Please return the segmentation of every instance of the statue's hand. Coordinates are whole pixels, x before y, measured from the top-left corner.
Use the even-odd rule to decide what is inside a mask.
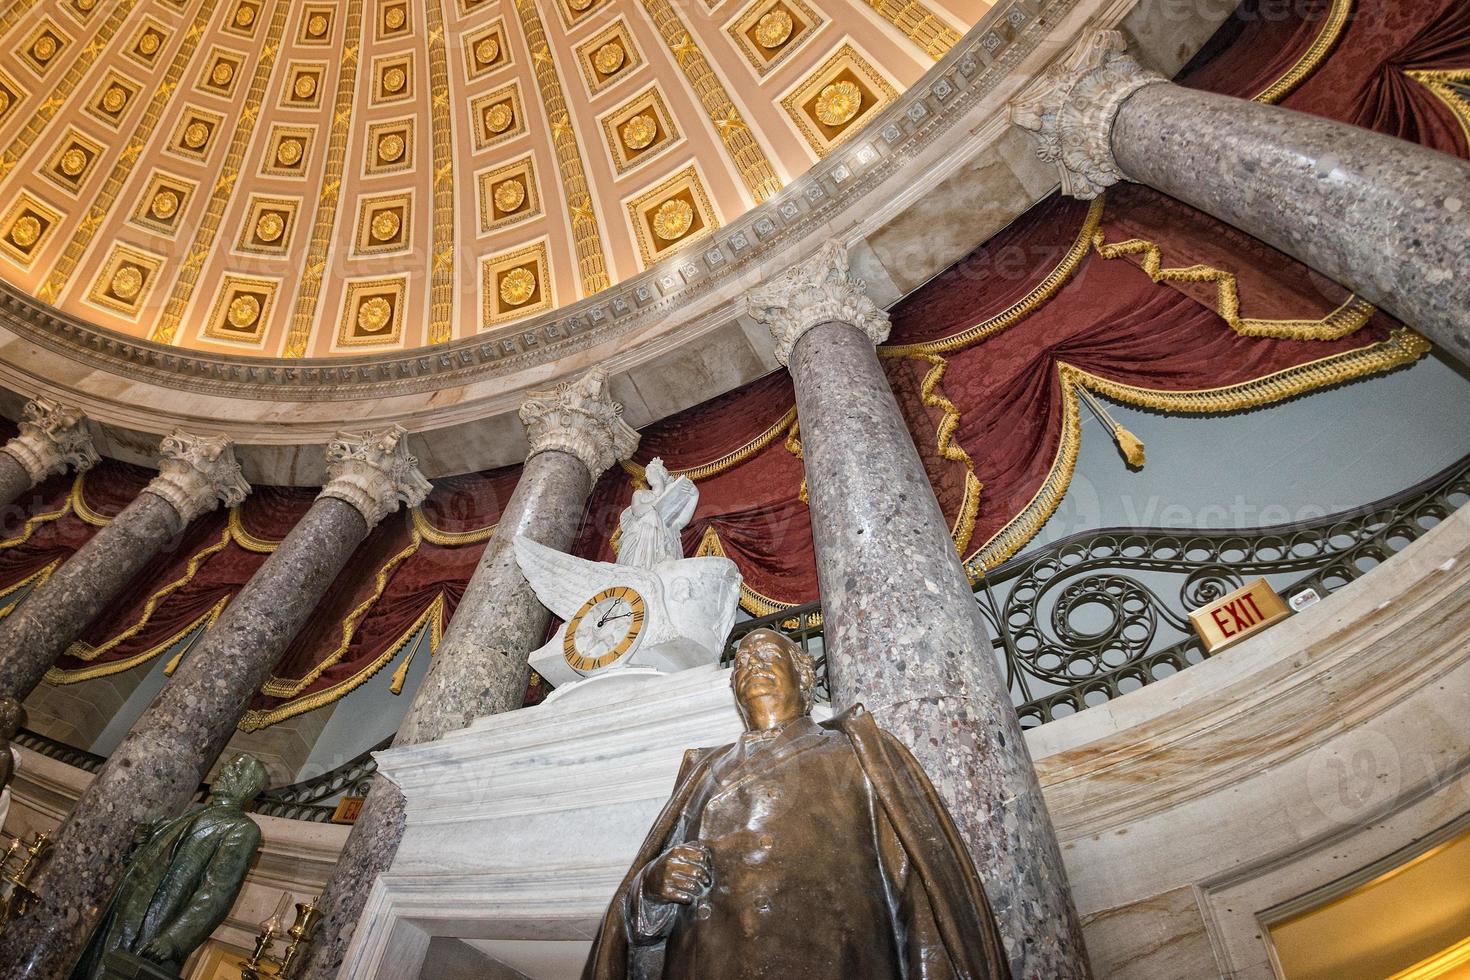
[[[162,963],[178,959],[181,951],[175,941],[165,936],[161,935],[147,942],[139,952],[142,957],[155,962]]]
[[[667,850],[650,864],[643,878],[644,896],[661,901],[688,905],[709,891],[712,884],[711,854],[707,846],[697,841],[677,845]]]

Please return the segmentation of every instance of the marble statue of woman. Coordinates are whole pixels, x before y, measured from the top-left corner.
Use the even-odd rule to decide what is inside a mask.
[[[645,472],[648,488],[636,491],[631,506],[624,511],[620,520],[621,536],[617,564],[652,569],[661,562],[684,558],[680,534],[693,515],[698,501],[698,491],[687,476],[672,478],[661,459],[656,458],[647,465]]]

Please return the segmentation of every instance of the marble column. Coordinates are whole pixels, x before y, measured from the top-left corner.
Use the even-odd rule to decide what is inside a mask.
[[[0,692],[22,700],[42,681],[48,669],[101,611],[165,545],[194,520],[222,503],[229,508],[242,502],[251,489],[242,476],[230,442],[222,437],[198,436],[177,431],[163,440],[160,447],[159,475],[145,486],[138,497],[31,593],[0,624]]]
[[[1361,128],[1260,103],[1184,88],[1138,66],[1116,30],[1093,34],[1010,108],[1014,122],[1034,135],[1041,158],[1059,168],[1064,192],[1087,200],[1122,179],[1146,184],[1243,230],[1335,280],[1417,330],[1462,363],[1470,363],[1470,195],[1470,162]]]
[[[847,249],[833,241],[807,262],[748,296],[750,315],[769,326],[795,386],[825,623],[825,647],[835,707],[861,702],[915,753],[950,808],[980,872],[1018,978],[1075,978],[1089,975],[1055,837],[1008,690],[950,532],[874,349],[888,334],[888,319],[864,294],[864,283],[849,274]]]
[[[521,534],[558,551],[571,549],[592,487],[606,469],[631,455],[638,445],[638,435],[621,420],[621,407],[607,397],[607,374],[598,368],[571,385],[529,395],[520,412],[531,449],[523,472],[394,741],[401,745],[431,741],[476,719],[521,707],[529,678],[528,654],[544,641],[549,617],[522,574],[514,556],[513,539]],[[299,975],[302,980],[329,980],[336,977],[374,880],[391,865],[404,830],[404,800],[396,785],[377,776],[322,899],[325,918]]]
[[[79,410],[39,398],[26,403],[19,424],[20,433],[0,448],[0,507],[7,506],[32,487],[70,467],[78,472],[84,472],[100,461],[85,424],[86,420]]]
[[[53,855],[39,879],[40,904],[0,935],[0,976],[20,980],[65,980],[122,873],[135,833],[182,810],[232,735],[248,703],[370,529],[404,504],[416,507],[431,489],[407,451],[404,430],[396,429],[340,436],[327,449],[329,479],[320,496],[190,654],[105,764],[59,830]]]

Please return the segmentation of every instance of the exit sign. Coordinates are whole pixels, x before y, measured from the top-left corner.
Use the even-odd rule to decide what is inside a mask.
[[[1289,608],[1263,577],[1191,613],[1190,618],[1208,653],[1212,654],[1247,638],[1291,615]]]

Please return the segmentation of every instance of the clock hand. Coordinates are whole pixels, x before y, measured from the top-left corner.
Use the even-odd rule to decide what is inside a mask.
[[[612,612],[618,608],[622,601],[623,600],[619,600],[609,609],[608,613],[604,614],[598,622],[597,624],[597,628],[601,628],[608,622]]]
[[[630,618],[633,614],[631,611],[630,612],[616,616],[610,616],[606,617],[599,623],[599,627],[606,624],[606,623],[625,618]]]

